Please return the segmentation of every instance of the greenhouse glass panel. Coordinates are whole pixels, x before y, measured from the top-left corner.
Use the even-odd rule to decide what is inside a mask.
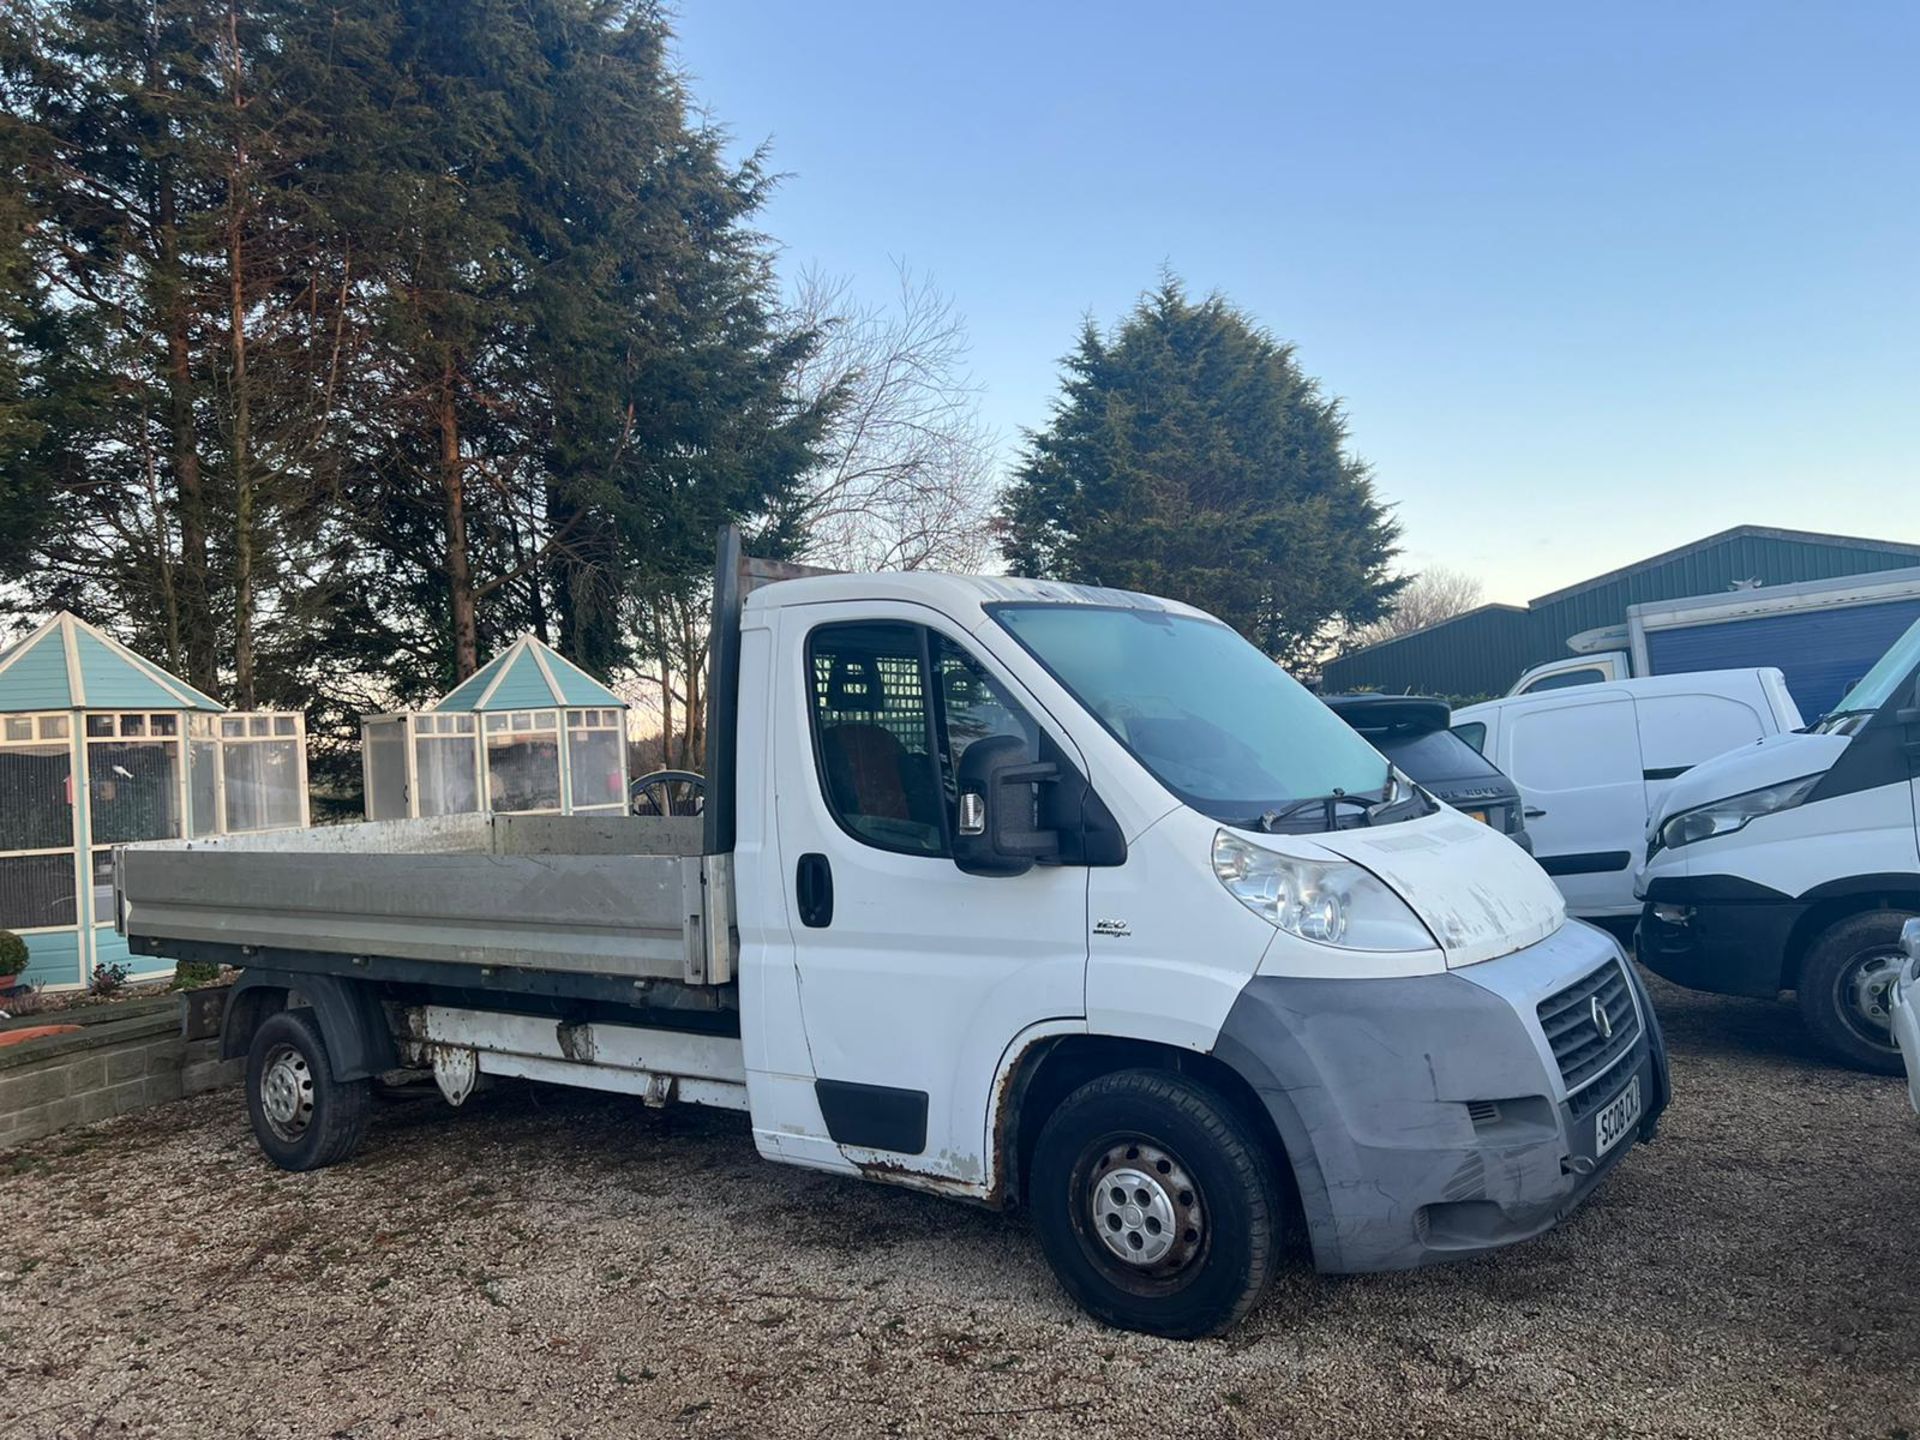
[[[302,787],[301,745],[295,739],[273,739],[223,745],[226,831],[235,832],[298,827],[302,824]]]
[[[407,781],[407,726],[405,716],[394,716],[363,722],[363,775],[366,816],[371,820],[406,818],[409,813]]]
[[[0,927],[14,931],[72,926],[77,923],[75,857],[71,850],[53,854],[0,856]]]
[[[414,740],[417,810],[419,816],[472,813],[481,809],[476,777],[476,738],[470,734],[418,735]]]
[[[561,783],[558,733],[520,732],[517,727],[514,733],[489,735],[486,754],[489,782],[489,808],[496,811],[517,812],[561,809]]]
[[[123,741],[89,740],[88,767],[93,842],[104,845],[177,838],[181,835],[180,745],[174,740]]]
[[[190,837],[197,838],[217,833],[219,826],[219,742],[209,736],[197,735],[189,741],[188,757],[190,812]]]
[[[115,917],[113,893],[113,852],[110,847],[93,851],[91,880],[93,895],[95,924],[111,924]]]
[[[611,729],[574,729],[569,731],[569,757],[573,795],[572,801],[575,808],[605,805],[621,806],[625,801],[627,780],[624,736],[620,731]]]
[[[66,744],[52,745],[12,746],[0,748],[0,852],[42,850],[72,846],[74,842],[71,796],[71,749]]]

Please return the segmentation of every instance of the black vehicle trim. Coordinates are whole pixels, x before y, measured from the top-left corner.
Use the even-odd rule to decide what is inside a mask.
[[[1632,853],[1628,851],[1586,852],[1534,857],[1548,876],[1612,873],[1628,868],[1632,862]]]
[[[835,1143],[917,1156],[925,1151],[929,1095],[923,1091],[822,1078],[815,1081],[816,1094],[829,1135]]]

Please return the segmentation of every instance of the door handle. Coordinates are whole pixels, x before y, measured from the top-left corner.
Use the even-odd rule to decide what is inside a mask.
[[[1524,818],[1531,819],[1542,818],[1548,813],[1543,809],[1531,807],[1526,807],[1523,811]]]
[[[810,928],[825,928],[832,922],[834,897],[831,869],[826,856],[820,853],[808,853],[801,856],[796,866],[795,881],[796,908],[803,925]]]

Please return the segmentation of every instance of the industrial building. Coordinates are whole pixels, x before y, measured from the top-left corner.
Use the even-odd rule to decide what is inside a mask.
[[[1461,700],[1505,694],[1525,669],[1573,654],[1568,641],[1582,633],[1622,624],[1631,605],[1920,566],[1920,545],[1747,525],[1733,528],[1534,599],[1526,605],[1490,604],[1403,636],[1346,652],[1324,666],[1322,688],[1330,694],[1360,690],[1436,694]]]

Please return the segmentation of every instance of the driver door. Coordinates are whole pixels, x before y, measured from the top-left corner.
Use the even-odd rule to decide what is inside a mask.
[[[781,611],[776,644],[780,682],[776,731],[777,830],[806,1036],[825,1130],[847,1161],[891,1164],[934,1178],[981,1185],[987,1178],[987,1126],[994,1073],[1013,1038],[1036,1022],[1084,1017],[1088,871],[1076,866],[1037,866],[1018,877],[964,874],[951,859],[958,761],[968,745],[993,735],[1019,735],[1036,745],[1038,706],[922,606],[864,604],[787,607]],[[1056,730],[1052,738],[1077,762],[1077,753]]]

